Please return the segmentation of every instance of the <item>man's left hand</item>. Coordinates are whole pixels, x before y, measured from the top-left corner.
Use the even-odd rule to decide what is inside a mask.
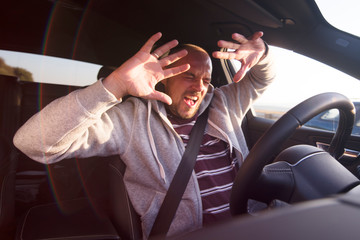
[[[264,54],[266,50],[265,44],[261,37],[263,36],[263,32],[256,32],[248,39],[242,35],[237,33],[232,34],[232,39],[236,41],[236,42],[227,41],[223,40],[218,41],[218,46],[222,48],[234,49],[236,51],[230,52],[223,52],[217,51],[213,52],[213,57],[220,59],[235,59],[241,62],[241,67],[235,75],[233,79],[234,82],[239,82],[245,75],[249,69],[250,69],[260,61]]]

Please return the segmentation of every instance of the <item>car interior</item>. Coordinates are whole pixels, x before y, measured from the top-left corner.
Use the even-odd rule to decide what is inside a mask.
[[[163,35],[159,45],[175,38],[182,43],[192,43],[201,46],[210,53],[218,50],[217,41],[221,39],[230,40],[231,34],[237,32],[249,38],[256,31],[264,31],[264,40],[271,46],[283,48],[321,62],[360,80],[360,38],[332,26],[326,21],[314,0],[207,0],[157,1],[81,0],[46,0],[30,1],[20,0],[16,1],[3,1],[0,10],[0,50],[19,52],[80,61],[101,66],[94,77],[94,81],[99,81],[137,52],[151,35],[160,31]],[[293,108],[276,121],[260,117],[250,110],[241,124],[243,129],[250,153],[235,180],[230,204],[235,217],[231,220],[181,236],[176,236],[169,239],[262,239],[290,239],[322,238],[331,239],[356,239],[359,218],[360,180],[360,135],[351,134],[355,120],[354,104],[346,97],[337,93],[325,93],[310,98]],[[132,206],[122,179],[126,167],[118,156],[65,159],[54,164],[44,165],[34,161],[14,147],[12,141],[14,134],[21,125],[52,101],[87,85],[76,85],[60,82],[54,83],[23,80],[22,75],[10,75],[3,71],[0,63],[0,239],[142,239],[141,225],[139,217]],[[303,126],[314,117],[325,111],[334,108],[340,110],[337,131],[331,131]],[[212,85],[219,87],[229,83],[236,71],[229,61],[213,59]],[[267,208],[250,217],[248,211],[249,198],[267,204]]]

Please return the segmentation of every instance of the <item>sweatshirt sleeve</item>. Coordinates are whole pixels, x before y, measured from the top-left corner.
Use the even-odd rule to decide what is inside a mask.
[[[25,154],[34,160],[43,163],[49,164],[60,160],[64,158],[76,156],[85,157],[95,155],[92,151],[96,151],[100,152],[109,147],[102,143],[109,142],[113,124],[105,112],[120,102],[110,92],[106,90],[101,81],[99,81],[85,88],[75,91],[50,103],[42,110],[29,119],[17,132],[14,137],[14,145]],[[88,146],[92,144],[99,147],[94,150]],[[101,144],[105,145],[102,148]]]

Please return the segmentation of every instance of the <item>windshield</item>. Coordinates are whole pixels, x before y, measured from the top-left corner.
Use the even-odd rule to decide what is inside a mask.
[[[324,18],[332,25],[337,28],[357,36],[360,36],[360,26],[359,28],[360,16],[359,12],[360,6],[360,0],[345,0],[341,1],[335,0],[315,0]]]
[[[360,100],[360,81],[357,79],[329,66],[315,60],[282,48],[271,46],[272,52],[276,59],[277,65],[277,75],[276,80],[253,106],[253,108],[257,116],[275,120],[279,118],[284,113],[297,104],[312,96],[326,92],[338,92],[348,97],[357,107],[357,114],[353,134],[360,135],[360,117],[358,107]],[[324,17],[332,25],[337,28],[360,36],[360,28],[358,24],[360,20],[359,14],[355,13],[360,7],[360,1],[350,0],[339,1],[331,0],[316,0]],[[311,122],[311,126],[323,129],[334,131],[337,125],[336,119],[338,116],[338,111],[329,110]],[[231,61],[236,72],[240,65],[238,61]]]

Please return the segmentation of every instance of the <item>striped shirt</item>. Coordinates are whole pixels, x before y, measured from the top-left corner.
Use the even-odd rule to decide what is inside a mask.
[[[203,226],[231,217],[229,206],[230,193],[237,170],[237,160],[234,154],[230,154],[230,149],[227,143],[219,139],[206,134],[205,134],[202,140],[194,169],[198,180],[203,208]],[[188,143],[191,130],[195,123],[197,116],[187,120],[179,119],[168,114],[168,117],[175,130],[182,139],[185,145]]]

